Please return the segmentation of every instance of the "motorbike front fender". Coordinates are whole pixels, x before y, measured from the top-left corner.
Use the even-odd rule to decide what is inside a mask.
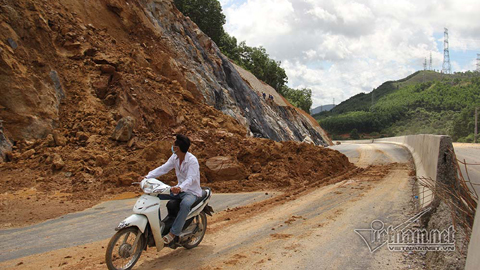
[[[133,214],[121,222],[115,229],[117,231],[124,228],[128,227],[132,227],[134,226],[138,227],[141,232],[144,233],[145,231],[146,226],[148,222],[148,219],[143,215],[137,214]]]

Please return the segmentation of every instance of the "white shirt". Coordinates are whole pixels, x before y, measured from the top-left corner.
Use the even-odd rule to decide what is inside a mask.
[[[178,183],[177,187],[180,187],[182,192],[188,192],[193,194],[198,197],[202,197],[202,190],[200,186],[200,177],[199,164],[197,159],[194,155],[189,152],[187,152],[180,168],[180,161],[176,154],[172,155],[165,164],[151,171],[147,174],[146,178],[156,178],[165,174],[175,168]]]

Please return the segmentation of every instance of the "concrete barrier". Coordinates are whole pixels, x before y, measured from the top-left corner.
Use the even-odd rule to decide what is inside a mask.
[[[480,266],[480,256],[478,256],[478,255],[480,251],[480,216],[479,211],[476,211],[475,218],[470,239],[470,241],[468,249],[465,270],[478,270]]]
[[[435,182],[440,181],[446,184],[451,183],[455,178],[455,170],[452,166],[452,162],[454,158],[452,141],[449,136],[424,134],[423,134],[376,139],[373,142],[391,143],[405,146],[411,153],[415,164],[417,177],[432,178]],[[431,190],[423,186],[418,186],[417,191],[419,202],[419,206],[422,208],[431,204],[434,200],[433,194]]]
[[[390,143],[404,146],[411,152],[416,168],[416,177],[432,178],[436,182],[440,182],[453,187],[458,186],[455,179],[456,170],[452,165],[455,159],[451,137],[439,135],[420,134],[422,135],[413,135],[387,138],[375,139],[374,143]],[[480,256],[478,256],[480,249],[480,213],[476,210],[475,218],[469,244],[465,268],[467,270],[477,270],[480,266]],[[424,187],[418,187],[417,190],[419,198],[419,207],[425,207],[431,204],[434,200],[432,191]],[[362,140],[355,143],[369,143],[370,140]]]

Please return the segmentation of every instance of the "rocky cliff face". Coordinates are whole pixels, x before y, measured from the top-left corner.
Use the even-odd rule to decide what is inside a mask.
[[[171,1],[123,0],[0,0],[0,199],[6,207],[0,207],[0,215],[8,216],[1,223],[18,225],[55,216],[44,214],[44,205],[62,210],[55,215],[82,208],[119,193],[138,190],[130,184],[171,157],[172,133],[183,133],[190,137],[192,144],[190,150],[200,162],[201,183],[210,187],[216,192],[230,192],[298,188],[330,182],[354,167],[345,156],[336,151],[302,141],[323,145],[329,141],[318,125],[303,112],[292,107],[273,90],[242,69],[234,65],[220,53],[216,45],[174,7]],[[172,172],[159,179],[169,184],[176,184],[176,176]],[[262,91],[276,96],[273,101],[263,100]]]
[[[185,84],[193,92],[200,91],[205,99],[206,103],[212,105],[218,110],[237,119],[242,125],[246,126],[250,135],[281,141],[289,140],[314,142],[321,145],[326,145],[330,143],[329,139],[314,120],[305,117],[290,105],[275,103],[268,103],[260,97],[261,92],[250,83],[257,78],[253,78],[249,81],[239,74],[247,72],[233,64],[223,55],[215,44],[187,17],[182,16],[172,5],[172,1],[158,1],[146,1],[146,13],[158,31],[168,37],[175,50],[186,56],[171,60],[174,66],[179,66],[184,70]],[[277,99],[282,99],[272,88]]]
[[[5,122],[5,127],[15,140],[24,139],[43,138],[60,125],[62,113],[60,107],[66,96],[74,84],[94,94],[92,98],[97,98],[114,114],[114,118],[130,115],[137,120],[136,126],[158,131],[171,127],[185,119],[168,98],[161,104],[149,105],[149,109],[139,108],[137,99],[141,99],[133,86],[131,74],[146,73],[142,83],[152,85],[166,79],[176,86],[181,95],[194,102],[207,104],[237,120],[245,129],[248,135],[282,141],[288,140],[313,142],[325,146],[331,142],[315,121],[307,117],[290,105],[264,102],[249,82],[240,76],[239,69],[220,53],[218,48],[189,18],[182,15],[169,0],[148,0],[131,1],[105,0],[101,1],[61,1],[48,10],[40,7],[48,1],[3,1],[4,25],[1,35],[3,41],[0,62],[0,70],[2,94],[0,98],[0,116]],[[104,65],[99,74],[94,74],[84,67]],[[163,121],[160,125],[151,114],[158,114]],[[53,10],[65,10],[64,16]],[[84,78],[72,78],[75,74]],[[283,99],[276,95],[277,100]],[[18,8],[24,6],[25,10]]]

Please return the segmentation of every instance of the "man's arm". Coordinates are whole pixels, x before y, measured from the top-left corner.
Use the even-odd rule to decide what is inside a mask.
[[[155,169],[149,172],[145,178],[156,178],[165,174],[175,168],[174,158],[175,158],[173,154],[168,160],[166,163]]]
[[[186,188],[190,186],[194,180],[196,175],[199,174],[199,166],[198,161],[194,161],[196,162],[192,162],[192,164],[189,164],[189,167],[187,172],[187,176],[185,180],[185,181],[178,185],[178,186],[182,191]]]

